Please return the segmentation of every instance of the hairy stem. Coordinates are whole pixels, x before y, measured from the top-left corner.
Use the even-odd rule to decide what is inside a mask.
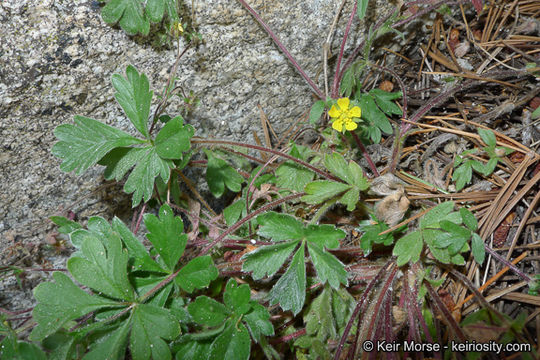
[[[334,79],[332,87],[332,98],[337,98],[339,93],[339,79],[337,75],[341,72],[340,71],[341,63],[343,58],[345,47],[353,20],[355,17],[357,9],[357,1],[354,1],[354,6],[348,21],[343,38],[341,44],[340,51],[338,55]]]
[[[270,28],[262,19],[258,13],[254,9],[249,6],[245,0],[237,0],[256,20],[260,24],[273,40],[279,48],[292,64],[320,99],[325,99],[324,93],[323,93],[309,76],[305,72],[295,59],[281,42],[274,32]]]

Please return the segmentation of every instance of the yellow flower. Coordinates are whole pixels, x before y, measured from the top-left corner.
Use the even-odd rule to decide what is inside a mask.
[[[330,117],[334,119],[332,124],[332,128],[340,132],[345,132],[345,130],[351,131],[355,130],[358,126],[356,122],[358,122],[361,115],[361,111],[360,107],[356,106],[349,108],[350,104],[350,100],[347,98],[341,98],[337,100],[337,106],[333,105],[328,113]]]
[[[171,32],[175,35],[179,36],[180,35],[184,32],[184,29],[181,23],[177,22],[175,22],[172,27],[171,30]]]

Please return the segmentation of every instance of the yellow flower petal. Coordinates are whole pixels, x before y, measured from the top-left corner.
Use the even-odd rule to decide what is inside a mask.
[[[361,111],[360,107],[356,106],[355,106],[351,109],[350,110],[349,115],[352,117],[361,117]]]
[[[335,120],[332,124],[332,128],[336,130],[337,131],[341,132],[343,128],[343,121],[338,119],[339,120]]]
[[[335,105],[333,105],[329,111],[328,113],[330,117],[336,118],[339,117],[339,116],[341,112],[337,109]]]
[[[337,100],[337,103],[338,105],[343,111],[348,110],[350,102],[351,101],[347,98],[341,98]]]
[[[347,121],[345,124],[345,126],[346,130],[351,131],[355,130],[357,127],[357,123],[356,123],[352,121]]]

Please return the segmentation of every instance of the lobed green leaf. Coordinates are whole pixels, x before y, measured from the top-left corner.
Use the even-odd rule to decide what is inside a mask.
[[[121,106],[129,119],[135,127],[145,138],[150,139],[148,128],[148,123],[151,103],[153,92],[149,90],[149,83],[148,79],[144,73],[139,74],[133,66],[129,65],[126,70],[126,79],[118,74],[114,74],[111,79],[113,85],[116,90],[115,97],[117,101]]]
[[[187,235],[183,233],[184,228],[182,219],[175,215],[169,205],[163,204],[159,211],[159,218],[152,214],[145,214],[144,218],[144,222],[149,232],[146,236],[160,256],[170,272],[174,271],[177,264],[184,251],[187,241]]]
[[[74,118],[75,125],[69,124],[64,124],[57,127],[53,132],[59,141],[55,144],[51,150],[52,154],[63,160],[60,169],[66,172],[74,171],[79,175],[102,159],[105,155],[116,147],[120,147],[143,143],[144,141],[136,138],[120,130],[102,123],[96,120],[77,115]]]

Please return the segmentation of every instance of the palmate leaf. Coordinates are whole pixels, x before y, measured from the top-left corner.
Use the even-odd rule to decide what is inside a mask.
[[[314,181],[306,185],[304,190],[307,195],[303,196],[302,200],[310,204],[318,204],[333,198],[343,193],[338,201],[347,206],[348,211],[354,210],[359,200],[360,192],[366,190],[369,186],[369,182],[365,177],[361,168],[356,162],[350,160],[348,164],[340,153],[336,152],[324,155],[324,161],[325,167],[335,176],[347,183],[347,184],[333,181],[323,180]]]
[[[169,346],[166,341],[173,340],[180,334],[179,319],[186,322],[191,321],[189,314],[182,308],[183,304],[176,299],[171,305],[179,307],[174,313],[165,308],[173,289],[176,285],[172,282],[150,296],[149,292],[166,279],[166,274],[171,274],[184,250],[185,242],[179,241],[184,236],[180,218],[175,217],[169,205],[162,205],[159,218],[152,215],[144,219],[152,234],[148,236],[157,250],[178,246],[177,250],[169,249],[172,255],[158,265],[150,256],[146,249],[120,220],[115,218],[112,225],[97,216],[88,220],[88,230],[77,230],[70,235],[80,250],[69,259],[67,268],[76,280],[98,294],[92,295],[81,289],[64,273],[53,273],[54,282],[41,283],[34,292],[38,303],[33,312],[37,325],[32,334],[32,339],[39,341],[68,325],[72,321],[95,311],[95,315],[87,325],[68,334],[80,338],[89,335],[92,344],[83,359],[125,359],[127,345],[133,359],[168,359],[172,358]],[[181,287],[187,291],[206,286],[219,275],[209,255],[192,259],[177,275]]]
[[[142,271],[165,272],[167,271],[159,266],[151,257],[142,243],[141,243],[121,220],[115,217],[112,222],[112,227],[122,238],[122,240],[127,249],[132,260],[131,265],[132,266],[131,271]]]
[[[43,282],[34,289],[34,295],[38,303],[34,309],[32,314],[34,319],[37,323],[30,336],[31,341],[40,341],[46,337],[54,333],[68,322],[83,316],[90,312],[100,309],[110,307],[122,307],[126,305],[119,304],[115,301],[98,296],[91,295],[79,288],[66,274],[60,272],[56,272],[52,274],[54,282]]]
[[[72,256],[67,263],[68,270],[78,282],[106,295],[117,299],[129,301],[134,300],[134,291],[127,277],[127,272],[128,254],[122,248],[122,244],[120,238],[116,236],[110,236],[104,239],[100,239],[89,231],[81,247],[81,251]],[[77,230],[77,232],[83,232],[87,230]]]
[[[250,299],[250,290],[249,285],[245,284],[239,286],[234,279],[230,279],[227,284],[223,298],[226,305],[220,303],[213,299],[205,296],[200,296],[188,305],[188,310],[191,316],[198,324],[212,327],[211,329],[198,333],[193,333],[181,338],[178,349],[180,353],[176,357],[180,359],[248,359],[251,345],[250,334],[256,342],[260,342],[262,335],[270,336],[275,333],[270,319],[270,315],[265,307]],[[183,354],[188,353],[189,357]]]
[[[244,255],[243,271],[253,271],[252,277],[257,280],[265,276],[273,276],[282,266],[299,244],[301,245],[296,251],[286,271],[278,280],[268,295],[272,303],[278,302],[283,310],[291,310],[296,314],[301,310],[305,299],[306,274],[304,260],[306,243],[310,252],[312,261],[317,271],[318,278],[323,282],[329,282],[332,287],[339,287],[340,283],[347,284],[347,274],[342,263],[331,254],[327,252],[325,248],[333,249],[339,247],[339,240],[345,237],[345,232],[330,225],[311,225],[305,226],[293,216],[270,211],[257,217],[260,226],[258,234],[270,238],[274,241],[285,241],[280,243],[259,248],[252,252]]]
[[[318,346],[321,344],[328,344],[328,340],[338,340],[342,331],[346,325],[354,308],[355,302],[354,298],[344,289],[334,290],[329,286],[325,286],[321,293],[314,299],[312,300],[304,314],[303,318],[306,325],[306,334],[295,341],[294,345],[308,350],[311,358],[328,358],[330,354],[327,349],[327,345]]]
[[[81,174],[90,167],[94,165],[114,148],[144,143],[144,141],[136,138],[122,131],[102,123],[96,120],[77,115],[74,118],[75,125],[69,124],[64,124],[57,127],[54,132],[59,141],[52,148],[52,154],[63,160],[60,168],[66,172],[74,171],[78,174]]]
[[[157,176],[160,176],[165,183],[169,180],[170,173],[170,169],[174,167],[174,163],[170,160],[166,160],[159,157],[154,146],[149,146],[141,148],[116,148],[104,157],[99,163],[106,166],[105,173],[105,178],[110,179],[114,178],[118,180],[122,179],[127,172],[135,165],[124,186],[125,193],[133,193],[132,202],[133,207],[137,206],[144,198],[145,203],[150,200],[154,187],[154,182]]]
[[[390,122],[384,113],[379,109],[374,100],[372,96],[368,94],[362,94],[360,100],[360,106],[362,110],[362,118],[365,119],[378,128],[383,132],[387,134],[391,134],[393,130]]]

